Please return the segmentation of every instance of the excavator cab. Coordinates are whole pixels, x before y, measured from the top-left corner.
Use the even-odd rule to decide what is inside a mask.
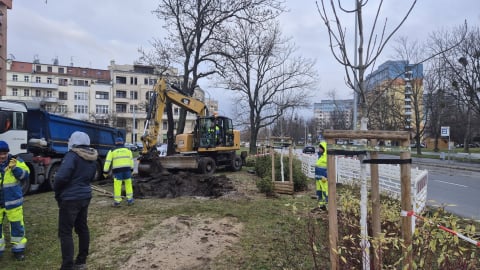
[[[212,116],[210,117],[206,117],[198,118],[197,125],[197,130],[195,131],[198,135],[196,136],[199,138],[198,143],[198,148],[213,148],[221,146],[222,147],[232,147],[234,142],[233,141],[233,128],[232,119],[226,117],[220,116]]]

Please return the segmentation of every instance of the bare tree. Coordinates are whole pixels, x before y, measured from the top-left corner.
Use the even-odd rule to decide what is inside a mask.
[[[330,48],[335,60],[344,67],[346,76],[346,83],[355,93],[358,96],[362,119],[362,124],[361,129],[366,129],[368,101],[366,97],[365,85],[364,80],[366,71],[369,67],[373,67],[376,61],[381,54],[387,44],[405,21],[415,6],[417,1],[413,0],[406,4],[408,9],[397,25],[391,31],[387,32],[387,19],[383,22],[383,26],[377,29],[377,24],[382,11],[383,0],[379,0],[373,20],[370,24],[371,29],[366,31],[363,10],[370,2],[367,0],[356,0],[354,8],[345,8],[340,1],[329,0],[322,0],[316,3],[318,11],[326,27],[329,37]],[[362,176],[361,183],[361,210],[360,227],[362,239],[360,245],[363,251],[363,260],[364,270],[370,265],[367,249],[369,245],[368,241],[367,218],[367,187],[366,178]],[[352,42],[347,36],[347,30],[342,23],[339,12],[354,16],[355,20],[356,28],[352,33],[356,42],[358,36],[358,42],[353,43],[356,47],[352,49],[348,47]],[[380,268],[380,254],[375,254],[374,259],[374,265]],[[333,264],[337,264],[338,257],[331,252],[330,254]],[[366,166],[361,164],[361,175],[365,176]],[[378,237],[379,229],[374,226],[374,237]],[[412,254],[408,252],[407,258],[410,262]],[[360,160],[364,159],[366,155],[361,155]],[[358,123],[354,123],[355,128]],[[354,56],[350,55],[354,52]]]
[[[235,1],[223,0],[211,1],[189,0],[161,0],[157,8],[153,12],[159,19],[164,20],[168,35],[164,40],[158,39],[152,43],[156,51],[153,55],[164,56],[173,63],[180,65],[182,72],[181,91],[187,95],[192,96],[199,80],[215,73],[216,57],[220,52],[216,50],[219,38],[232,20],[237,19],[252,21],[262,21],[275,17],[281,8],[282,0],[241,0]],[[167,133],[168,143],[173,145],[173,117],[171,111],[171,104],[167,103],[168,128]],[[186,111],[181,109],[176,133],[183,133],[185,125]],[[168,150],[173,149],[170,144]],[[143,56],[149,57],[148,53]]]
[[[370,104],[374,104],[374,106],[370,106],[368,113],[368,126],[373,129],[382,130],[396,130],[403,129],[405,122],[403,117],[404,113],[404,103],[401,103],[398,97],[398,87],[393,84],[394,80],[389,82],[385,85],[383,84],[371,90],[372,92],[368,97]]]
[[[472,129],[472,124],[475,117],[480,115],[480,29],[476,27],[465,33],[460,26],[451,31],[438,32],[431,35],[431,47],[434,52],[438,52],[449,46],[454,48],[440,54],[443,68],[446,70],[450,84],[449,91],[451,96],[454,97],[459,104],[459,112],[463,112],[466,122],[461,123],[466,127],[463,139],[464,151],[469,153],[469,143],[471,142],[473,134]],[[452,44],[460,44],[453,47]]]
[[[238,98],[236,105],[238,116],[236,120],[250,127],[250,153],[255,153],[257,136],[260,130],[271,125],[287,111],[298,107],[307,106],[310,94],[307,90],[312,89],[316,80],[316,75],[314,71],[314,61],[295,55],[296,49],[288,40],[282,37],[278,24],[274,21],[258,24],[237,20],[234,26],[225,34],[231,38],[225,39],[222,45],[225,51],[223,61],[219,64],[221,72],[219,82],[220,87],[234,91]]]
[[[362,117],[366,117],[368,106],[366,96],[364,80],[367,69],[372,67],[384,49],[386,45],[405,21],[416,4],[416,0],[411,1],[405,4],[408,8],[405,15],[401,19],[397,25],[393,27],[391,31],[387,33],[387,17],[381,27],[377,28],[382,10],[383,0],[379,1],[371,26],[370,30],[364,29],[365,24],[363,14],[363,10],[368,3],[368,0],[356,0],[353,8],[348,9],[341,5],[340,1],[335,3],[333,0],[322,0],[317,2],[318,11],[328,31],[330,47],[332,53],[337,62],[344,66],[346,77],[346,83],[358,96]],[[358,40],[357,47],[349,49],[349,45],[353,43],[347,38],[347,30],[342,23],[339,12],[353,15],[355,19],[357,29],[351,33],[356,40],[355,32],[358,32]],[[357,59],[352,55],[355,51],[358,55]]]

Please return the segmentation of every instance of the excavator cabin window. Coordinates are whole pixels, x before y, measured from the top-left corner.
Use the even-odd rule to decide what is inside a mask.
[[[232,120],[228,118],[219,116],[215,117],[212,117],[199,118],[199,126],[200,138],[199,147],[203,147],[210,148],[220,146],[233,146],[233,131]]]

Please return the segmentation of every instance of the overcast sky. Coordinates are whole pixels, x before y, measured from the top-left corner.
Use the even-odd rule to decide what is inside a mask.
[[[164,36],[164,30],[161,26],[162,22],[151,13],[157,6],[157,0],[30,0],[13,0],[13,8],[8,11],[8,53],[14,56],[17,61],[32,62],[36,57],[42,63],[53,63],[53,58],[58,58],[60,65],[69,65],[72,61],[75,66],[106,69],[112,59],[118,64],[132,64],[139,57],[138,48],[150,49],[150,40]],[[322,99],[329,99],[328,92],[334,90],[337,94],[336,98],[352,98],[352,91],[347,89],[344,83],[344,70],[334,60],[330,51],[325,28],[317,11],[314,0],[286,0],[286,7],[291,11],[281,16],[281,23],[284,35],[292,38],[302,56],[316,59],[320,82],[314,102],[318,102]],[[480,26],[480,0],[419,0],[415,8],[396,36],[409,36],[409,40],[423,42],[432,31],[447,30],[460,25],[466,20],[470,26]],[[388,17],[390,29],[404,15],[410,0],[385,0],[382,18]],[[220,99],[221,111],[230,115],[229,105],[233,102],[222,96],[218,90],[210,90],[209,94]],[[387,50],[383,55],[383,62],[394,55]],[[209,81],[199,82],[202,88],[209,90]],[[370,20],[372,10],[365,10],[365,20]],[[379,0],[369,0],[369,6],[373,6]],[[353,19],[344,18],[353,26]],[[355,1],[342,0],[343,4]],[[304,117],[310,118],[311,114]]]

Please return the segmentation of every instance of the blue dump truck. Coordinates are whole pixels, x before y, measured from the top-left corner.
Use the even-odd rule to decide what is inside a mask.
[[[11,153],[20,157],[26,162],[30,169],[30,182],[24,183],[23,188],[24,193],[36,191],[43,187],[48,189],[52,187],[55,174],[59,167],[63,157],[68,152],[68,140],[71,134],[75,131],[82,131],[89,135],[91,142],[91,147],[97,149],[99,156],[97,163],[97,169],[96,180],[100,179],[105,158],[109,150],[113,148],[116,137],[121,137],[125,139],[125,131],[120,129],[62,116],[49,113],[38,106],[30,105],[28,107],[23,103],[11,101],[0,101],[0,139],[8,142],[10,147]]]

